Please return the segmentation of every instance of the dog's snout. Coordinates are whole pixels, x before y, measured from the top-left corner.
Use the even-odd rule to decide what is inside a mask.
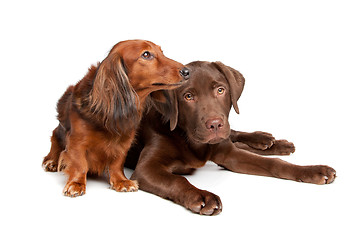
[[[207,120],[205,124],[207,129],[211,131],[217,131],[224,126],[223,120],[219,118],[213,118],[215,119],[211,119]]]
[[[185,80],[189,79],[190,75],[190,72],[188,68],[185,67],[179,71],[181,76],[185,79],[187,79]]]

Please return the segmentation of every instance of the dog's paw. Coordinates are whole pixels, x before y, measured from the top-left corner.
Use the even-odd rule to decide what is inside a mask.
[[[71,197],[75,197],[84,195],[86,190],[86,185],[82,183],[72,182],[68,182],[70,183],[67,183],[63,191],[63,194],[66,196]]]
[[[43,169],[48,172],[57,172],[58,164],[55,160],[51,159],[44,159],[43,163],[42,164]]]
[[[276,140],[272,146],[272,147],[266,150],[267,151],[271,152],[272,155],[289,155],[295,152],[295,147],[293,143],[286,140]]]
[[[270,148],[275,142],[275,138],[269,133],[258,131],[251,133],[248,140],[245,143],[249,146],[255,149],[261,150],[265,150]]]
[[[184,206],[190,210],[195,213],[198,213],[202,215],[215,215],[219,214],[222,210],[222,204],[220,198],[216,195],[207,191],[195,189],[188,192],[186,192],[186,198],[184,204]]]
[[[333,182],[335,180],[336,176],[336,171],[332,168],[328,166],[322,165],[315,165],[313,166],[302,166],[300,170],[296,179],[297,181],[302,182],[317,184],[323,185],[324,184],[329,184]]]
[[[134,192],[138,190],[139,186],[137,181],[129,180],[119,180],[121,181],[111,182],[110,185],[111,185],[110,188],[116,191],[121,192]]]

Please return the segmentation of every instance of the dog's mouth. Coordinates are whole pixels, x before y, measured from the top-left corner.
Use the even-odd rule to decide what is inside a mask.
[[[181,81],[180,82],[174,83],[153,83],[152,86],[156,89],[163,89],[172,90],[177,88],[181,86],[185,82]]]
[[[180,81],[174,82],[172,81],[176,79],[174,79],[172,80],[168,78],[164,79],[163,78],[161,82],[155,82],[151,84],[152,86],[156,88],[160,88],[173,89],[181,86],[187,82],[188,82],[188,78],[182,77]]]
[[[205,139],[207,140],[203,139],[197,139],[196,141],[203,144],[217,144],[225,140],[225,138],[217,137],[210,139]]]
[[[156,86],[163,86],[167,84],[163,83],[154,83],[151,85]]]
[[[175,89],[179,87],[183,84],[183,82],[179,82],[177,83],[152,83],[152,84],[145,87],[135,88],[135,91],[139,91],[146,90],[150,89],[153,93],[153,91],[162,90],[171,90]]]
[[[225,138],[220,137],[216,136],[216,137],[211,139],[206,142],[209,144],[216,144],[222,142]]]
[[[204,144],[217,144],[223,141],[229,137],[224,135],[221,135],[221,136],[217,134],[210,134],[210,135],[199,137],[201,136],[193,136],[192,139],[199,143]]]
[[[217,144],[229,138],[231,133],[230,129],[229,124],[225,122],[224,126],[220,129],[216,131],[208,129],[204,127],[197,127],[193,129],[187,129],[187,134],[190,138],[199,143],[204,144]],[[205,124],[197,124],[200,125],[204,125],[205,127]]]
[[[173,83],[154,83],[151,85],[156,86],[180,86],[186,81],[179,81],[181,82]]]

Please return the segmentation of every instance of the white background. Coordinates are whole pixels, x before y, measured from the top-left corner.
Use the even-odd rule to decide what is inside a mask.
[[[360,38],[359,34],[360,10],[355,1],[194,1],[83,1],[1,1],[0,6],[0,46],[1,176],[0,233],[1,239],[86,239],[123,238],[142,239],[194,239],[200,237],[204,239],[333,239],[359,239],[359,189],[358,185],[359,161],[359,124]],[[118,193],[109,189],[108,183],[102,179],[89,179],[86,195],[73,199],[61,196],[66,178],[62,174],[44,172],[41,167],[42,159],[49,152],[51,131],[57,126],[55,105],[69,84],[74,84],[83,77],[90,65],[104,59],[112,46],[119,41],[128,39],[147,39],[161,45],[165,55],[185,64],[195,60],[220,61],[242,72],[246,79],[245,91],[239,101],[240,115],[231,112],[230,122],[234,129],[246,131],[264,130],[273,133],[275,137],[287,139],[295,143],[296,153],[283,159],[301,165],[326,164],[336,168],[338,177],[332,185],[320,186],[270,178],[237,174],[221,170],[211,162],[188,178],[195,186],[215,193],[221,197],[224,211],[214,218],[196,215],[173,203],[142,191],[135,193]],[[132,171],[126,170],[127,177]]]

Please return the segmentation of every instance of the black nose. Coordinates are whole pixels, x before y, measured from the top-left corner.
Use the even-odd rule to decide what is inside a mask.
[[[222,119],[218,118],[214,118],[216,119],[211,119],[207,120],[205,124],[207,129],[211,131],[217,132],[215,131],[217,131],[221,128],[222,128],[224,124]]]
[[[179,71],[181,76],[183,76],[185,80],[189,79],[190,75],[190,73],[189,69],[188,69],[185,67]]]

